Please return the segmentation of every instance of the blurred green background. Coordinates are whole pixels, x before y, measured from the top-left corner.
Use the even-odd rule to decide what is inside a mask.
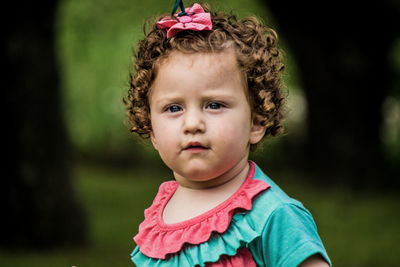
[[[143,37],[142,26],[146,19],[170,11],[173,1],[150,0],[144,1],[112,0],[62,0],[58,8],[56,28],[57,36],[57,52],[60,62],[63,108],[69,138],[72,144],[74,159],[72,179],[79,200],[87,215],[89,235],[89,243],[81,247],[46,251],[0,251],[0,266],[131,266],[129,254],[135,246],[132,240],[143,217],[143,210],[150,205],[160,183],[171,178],[169,171],[164,167],[150,144],[129,133],[122,98],[127,94],[133,44]],[[400,196],[396,193],[381,193],[369,190],[355,191],[344,186],[322,187],[305,181],[289,168],[264,169],[287,193],[303,202],[313,215],[317,223],[319,232],[334,266],[399,266],[400,218]],[[271,157],[278,157],[284,148],[283,142],[295,142],[306,134],[303,126],[307,118],[307,104],[299,80],[296,63],[284,39],[280,39],[287,67],[284,78],[289,91],[289,117],[287,121],[287,135],[266,142],[262,151],[251,157],[260,163],[270,162]],[[387,156],[393,162],[400,162],[400,95],[392,94],[384,103],[385,120],[382,129],[382,138]],[[261,1],[252,0],[244,1],[215,1],[207,1],[215,9],[228,11],[232,10],[240,16],[256,15],[269,24],[275,24],[272,16]],[[395,69],[400,73],[400,39],[398,39],[389,56]]]

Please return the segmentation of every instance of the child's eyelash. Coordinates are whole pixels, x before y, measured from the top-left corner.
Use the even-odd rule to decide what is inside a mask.
[[[175,104],[170,104],[172,105],[167,105],[169,106],[165,107],[164,111],[172,113],[174,113],[182,110],[182,109],[179,105]]]
[[[227,107],[226,106],[224,103],[217,101],[212,101],[214,102],[209,102],[206,106],[206,108],[217,109],[219,109],[223,107]]]

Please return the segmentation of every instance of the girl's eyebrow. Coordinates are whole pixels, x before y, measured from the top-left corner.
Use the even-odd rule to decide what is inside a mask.
[[[155,101],[154,104],[158,106],[163,105],[169,103],[178,103],[183,102],[183,100],[184,98],[180,96],[165,96],[167,97],[163,97]]]
[[[211,92],[213,93],[208,93],[203,95],[202,98],[206,98],[204,99],[211,98],[226,98],[235,99],[236,97],[230,93],[220,92]]]
[[[230,101],[234,101],[237,99],[238,95],[229,91],[223,90],[223,88],[219,89],[217,89],[204,92],[204,94],[200,97],[204,100],[219,100]]]
[[[203,98],[203,101],[220,101],[224,102],[228,104],[228,103],[232,104],[236,102],[236,97],[229,95],[210,95],[212,96],[207,96]]]

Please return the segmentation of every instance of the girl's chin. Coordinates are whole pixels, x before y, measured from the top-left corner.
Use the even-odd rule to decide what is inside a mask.
[[[198,183],[210,181],[215,179],[216,177],[208,173],[200,172],[197,172],[193,173],[183,173],[183,175],[179,175],[181,180],[185,180],[189,182],[194,182],[194,183],[198,182]]]

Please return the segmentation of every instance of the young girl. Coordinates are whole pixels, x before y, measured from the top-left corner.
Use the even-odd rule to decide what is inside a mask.
[[[255,18],[249,18],[238,21],[235,16],[205,11],[198,3],[184,10],[181,2],[182,12],[173,16],[164,16],[157,19],[152,29],[138,45],[135,70],[131,77],[131,86],[128,97],[125,101],[133,131],[144,137],[148,137],[166,165],[172,170],[175,180],[163,183],[151,206],[145,210],[145,220],[140,224],[139,232],[134,238],[137,245],[132,254],[132,260],[138,266],[299,266],[330,266],[330,261],[319,237],[312,216],[301,203],[287,196],[254,162],[248,161],[249,151],[265,137],[278,135],[282,128],[284,96],[281,90],[280,78],[283,66],[277,44],[277,36],[274,31],[264,26]]]

